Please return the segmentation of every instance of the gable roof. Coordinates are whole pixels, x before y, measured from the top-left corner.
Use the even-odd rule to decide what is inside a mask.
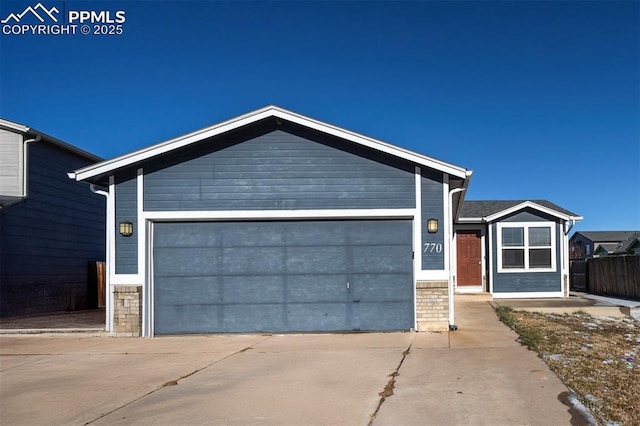
[[[71,152],[95,162],[103,161],[103,158],[62,141],[45,133],[19,123],[9,120],[0,118],[0,129],[8,130],[14,133],[19,133],[27,137],[32,137],[36,138],[39,137],[44,141],[57,146],[67,151]]]
[[[572,238],[578,234],[595,243],[620,243],[635,236],[640,236],[640,229],[635,231],[580,231],[575,233]]]
[[[129,166],[154,157],[242,127],[272,117],[287,121],[316,130],[407,160],[416,164],[434,169],[462,179],[467,179],[471,176],[472,172],[464,168],[448,163],[347,130],[274,106],[269,106],[185,135],[165,141],[119,157],[79,169],[69,174],[70,178],[80,181],[88,180],[111,173],[118,169]]]
[[[531,208],[565,220],[582,220],[582,217],[547,200],[465,200],[463,204],[460,216],[460,222],[489,222],[525,208]]]
[[[640,245],[640,233],[636,233],[630,237],[620,243],[615,249],[615,253],[626,253],[631,251],[635,248]]]

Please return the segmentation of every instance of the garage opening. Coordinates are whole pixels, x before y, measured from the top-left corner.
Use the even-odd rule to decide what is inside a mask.
[[[155,335],[172,334],[240,332],[300,332],[408,330],[414,327],[412,220],[325,220],[317,221],[195,222],[155,222],[153,234],[153,281],[154,331]]]

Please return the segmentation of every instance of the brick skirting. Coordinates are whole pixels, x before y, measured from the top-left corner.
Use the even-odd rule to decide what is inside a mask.
[[[449,327],[449,306],[448,281],[436,281],[432,282],[420,281],[416,283],[416,305],[417,331],[448,331]]]
[[[114,287],[114,325],[113,333],[118,336],[124,336],[137,337],[141,336],[142,324],[142,287],[133,285],[118,285]]]

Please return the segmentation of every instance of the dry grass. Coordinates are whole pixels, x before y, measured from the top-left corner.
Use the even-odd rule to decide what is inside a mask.
[[[514,329],[520,336],[521,342],[537,352],[565,384],[576,393],[583,404],[589,408],[601,425],[640,426],[640,323],[630,320],[603,319],[580,313],[568,315],[546,314],[514,311],[507,307],[497,307],[497,312],[502,321]]]

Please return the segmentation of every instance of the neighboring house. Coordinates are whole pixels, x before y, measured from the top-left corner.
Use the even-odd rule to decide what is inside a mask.
[[[569,261],[568,256],[568,233],[573,225],[583,217],[545,200],[523,200],[469,201],[465,200],[459,217],[454,228],[456,245],[455,288],[457,292],[490,292],[494,298],[558,297],[568,296]]]
[[[271,106],[108,161],[75,170],[69,177],[101,187],[107,196],[107,330],[149,336],[178,333],[385,330],[445,330],[455,323],[453,300],[455,272],[454,218],[459,218],[471,171],[276,107]],[[516,217],[519,222],[542,220],[540,232],[532,231],[537,240],[551,239],[551,244],[538,248],[512,246],[513,257],[518,258],[517,249],[526,250],[527,271],[510,274],[521,278],[533,275],[532,264],[552,257],[547,287],[528,289],[519,295],[542,294],[563,295],[560,282],[567,266],[560,252],[566,245],[567,222],[580,219],[572,213],[527,203],[521,212],[509,209],[486,223],[495,224],[494,238],[507,232],[517,242],[517,230],[501,225]],[[493,269],[497,283],[507,265],[500,264]],[[492,292],[508,291],[502,281]],[[487,224],[471,222],[478,230]],[[130,327],[139,323],[141,330]]]
[[[90,192],[85,184],[70,181],[67,177],[68,170],[87,166],[102,159],[33,129],[11,121],[0,119],[0,317],[63,310],[86,309],[88,305],[88,261],[104,260],[105,198]]]
[[[634,231],[585,231],[575,232],[570,239],[570,253],[571,259],[578,259],[599,256],[630,254],[640,254],[640,230]]]

